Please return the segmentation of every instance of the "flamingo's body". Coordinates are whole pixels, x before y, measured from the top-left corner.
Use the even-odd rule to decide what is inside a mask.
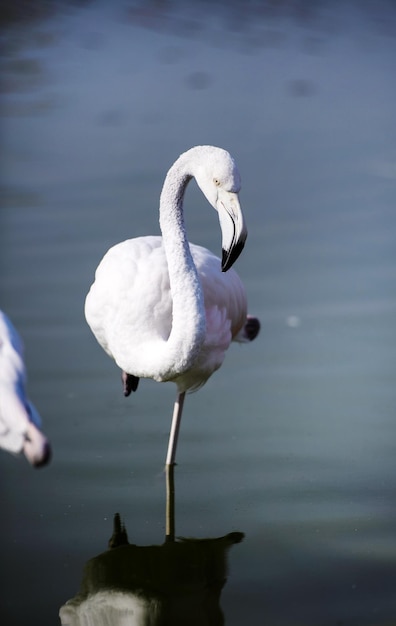
[[[50,444],[44,434],[40,431],[41,421],[40,417],[34,406],[27,397],[25,388],[26,380],[26,375],[23,357],[23,344],[16,330],[7,316],[0,310],[0,446],[7,451],[14,453],[19,453],[23,451],[29,462],[36,467],[44,465],[49,461],[51,454]]]
[[[175,350],[170,368],[155,367],[161,350],[170,335],[172,327],[172,301],[166,257],[161,237],[148,236],[128,240],[114,246],[107,253],[96,272],[96,278],[87,303],[87,318],[96,338],[109,355],[114,358],[121,369],[139,378],[152,378],[160,382],[172,381],[177,384],[179,392],[194,390],[204,384],[209,377],[222,364],[227,348],[246,322],[246,299],[244,287],[236,273],[232,269],[226,273],[221,272],[220,260],[203,247],[190,245],[194,262],[200,277],[204,296],[206,325],[204,339],[196,355],[193,366],[185,370],[182,363],[182,354]],[[101,289],[100,285],[107,283],[107,289]],[[144,258],[144,272],[140,269]],[[92,297],[96,306],[91,307]],[[110,281],[105,280],[110,276],[114,278]]]
[[[247,301],[243,284],[234,270],[229,269],[242,250],[247,235],[237,195],[240,187],[239,174],[234,162],[226,151],[210,146],[198,146],[181,155],[169,171],[161,194],[160,213],[161,237],[152,236],[130,239],[114,246],[108,251],[97,268],[95,280],[86,299],[85,312],[87,321],[101,346],[116,362],[123,372],[125,395],[136,389],[139,378],[151,378],[160,382],[173,381],[179,389],[175,415],[181,412],[185,392],[199,388],[222,363],[227,349],[232,340],[249,341],[258,334],[259,320],[247,316]],[[182,201],[186,185],[193,176],[209,201],[218,212],[223,235],[223,261],[204,248],[188,243],[184,226]],[[173,454],[168,454],[167,462],[174,462],[175,442]]]

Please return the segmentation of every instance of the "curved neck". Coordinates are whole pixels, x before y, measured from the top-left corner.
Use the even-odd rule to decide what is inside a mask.
[[[170,368],[178,374],[183,372],[190,367],[205,338],[206,324],[203,294],[201,285],[198,275],[190,250],[184,223],[183,212],[183,199],[186,187],[192,176],[180,157],[169,171],[166,177],[160,197],[160,224],[168,267],[172,300],[172,328],[166,344],[165,355],[165,360],[173,364]]]

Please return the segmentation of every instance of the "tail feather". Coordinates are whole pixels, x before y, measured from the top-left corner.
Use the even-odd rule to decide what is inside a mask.
[[[260,322],[258,318],[250,315],[247,315],[246,321],[244,325],[233,340],[241,343],[245,343],[253,341],[259,333],[260,329]]]

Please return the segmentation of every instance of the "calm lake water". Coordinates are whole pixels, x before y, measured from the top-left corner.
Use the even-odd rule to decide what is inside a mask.
[[[21,458],[1,452],[1,624],[60,624],[59,609],[79,591],[85,563],[106,549],[116,511],[121,514],[131,543],[141,546],[162,545],[165,535],[165,457],[175,388],[142,380],[137,394],[124,399],[118,369],[98,346],[83,317],[83,303],[98,262],[112,244],[133,236],[158,233],[158,199],[165,173],[177,156],[192,145],[210,143],[230,150],[242,174],[241,202],[250,231],[247,246],[235,266],[246,285],[251,313],[261,318],[262,332],[252,345],[231,346],[223,365],[202,390],[186,399],[175,479],[175,521],[177,537],[215,538],[239,531],[245,539],[230,549],[228,576],[223,565],[214,574],[227,579],[220,600],[226,625],[276,626],[387,625],[396,623],[396,288],[395,8],[392,2],[332,4],[292,3],[199,3],[187,8],[185,3],[62,3],[50,13],[38,3],[29,20],[14,19],[3,31],[2,161],[1,174],[3,197],[0,221],[1,305],[24,336],[30,396],[39,409],[55,452],[50,466],[36,472]],[[220,253],[220,234],[216,217],[192,183],[185,205],[189,239]],[[144,621],[107,621],[88,611],[82,624],[139,624]],[[211,624],[222,624],[220,612]]]

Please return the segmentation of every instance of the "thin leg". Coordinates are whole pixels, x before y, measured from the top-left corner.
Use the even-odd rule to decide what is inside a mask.
[[[166,475],[166,533],[165,542],[175,542],[175,496],[174,473],[174,464],[167,464],[165,469]]]
[[[175,462],[176,450],[178,437],[182,414],[183,407],[185,396],[185,392],[181,392],[183,393],[178,394],[174,407],[173,415],[166,460],[166,465],[173,465]]]

